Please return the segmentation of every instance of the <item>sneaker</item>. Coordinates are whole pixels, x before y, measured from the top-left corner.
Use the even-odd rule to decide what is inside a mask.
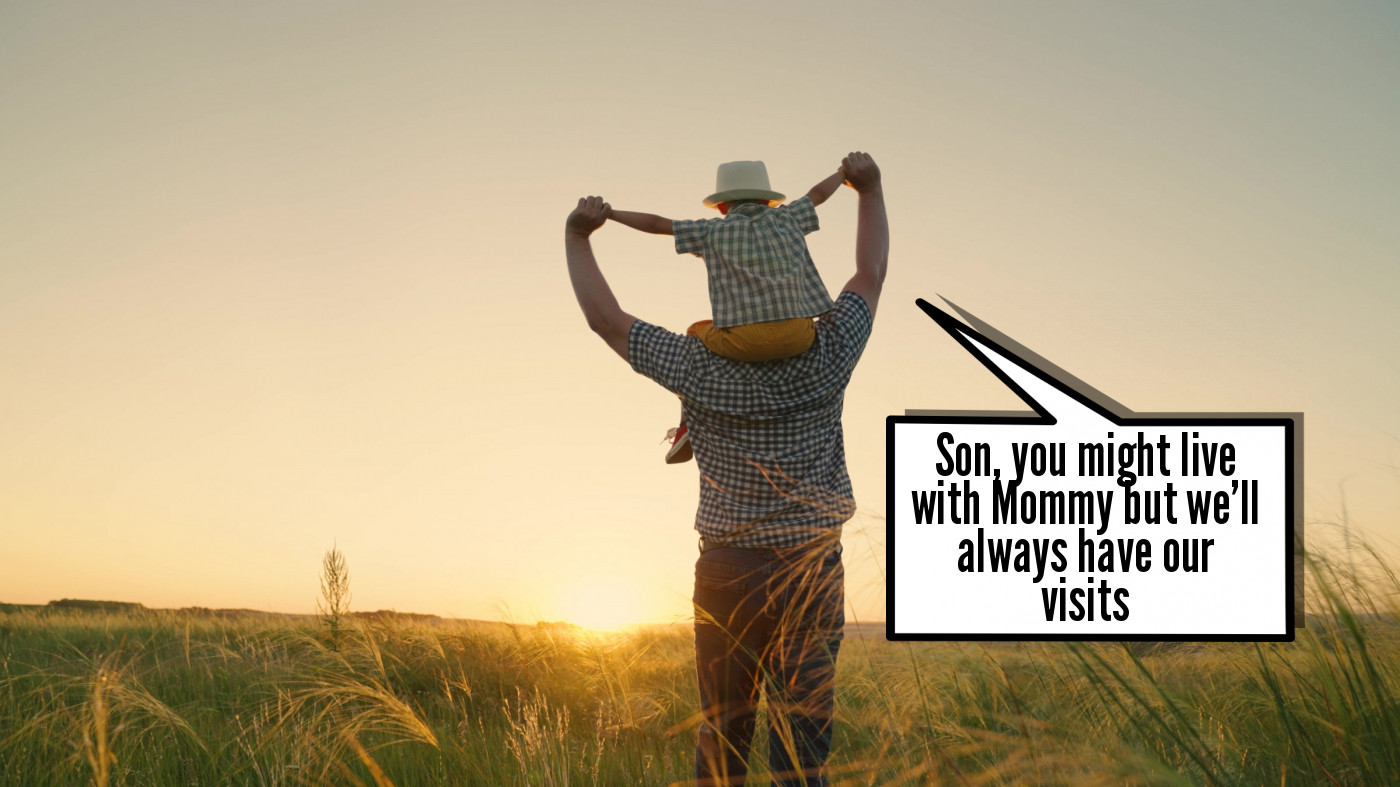
[[[668,451],[665,458],[666,463],[673,464],[688,462],[694,457],[687,424],[683,422],[678,427],[668,430],[667,439],[671,439],[671,446]]]

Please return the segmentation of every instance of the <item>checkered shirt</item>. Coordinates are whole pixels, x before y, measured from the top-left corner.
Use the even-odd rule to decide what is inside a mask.
[[[673,221],[673,231],[677,254],[695,254],[705,259],[714,325],[721,328],[759,322],[818,316],[834,306],[807,249],[805,235],[820,229],[812,199],[805,197],[775,208],[757,204],[736,204],[725,218]]]
[[[841,421],[845,389],[871,332],[872,316],[864,299],[846,290],[817,324],[814,345],[796,357],[757,363],[736,361],[713,354],[695,337],[679,335],[638,319],[628,336],[628,355],[632,368],[681,397],[699,473],[699,502],[695,527],[703,537],[742,546],[785,547],[801,545],[853,517],[855,504],[846,465]]]

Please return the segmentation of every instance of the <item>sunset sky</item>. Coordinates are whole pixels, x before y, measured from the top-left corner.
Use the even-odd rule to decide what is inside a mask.
[[[134,3],[0,3],[0,602],[37,603],[68,597],[304,612],[314,608],[321,553],[337,543],[349,559],[355,606],[481,618],[669,621],[689,614],[696,465],[665,466],[661,438],[678,417],[677,399],[632,371],[586,328],[564,272],[562,221],[579,196],[599,193],[615,207],[696,219],[720,161],[764,159],[776,189],[798,197],[857,149],[872,152],[884,172],[893,251],[875,331],[846,396],[847,457],[861,513],[847,527],[848,592],[859,620],[884,618],[884,416],[919,409],[1018,409],[1023,405],[912,304],[941,294],[1135,411],[1305,411],[1307,518],[1351,525],[1379,539],[1400,540],[1400,6],[1393,3],[845,3]],[[702,264],[658,238],[609,224],[593,244],[624,310],[677,331],[710,313]],[[856,194],[843,188],[824,206],[809,248],[833,292],[852,275]]]

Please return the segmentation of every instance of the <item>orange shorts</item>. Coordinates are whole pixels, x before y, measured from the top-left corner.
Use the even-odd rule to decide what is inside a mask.
[[[787,320],[746,324],[727,328],[715,328],[712,320],[703,320],[690,326],[687,333],[700,339],[709,350],[724,357],[742,361],[756,362],[780,359],[799,355],[810,347],[815,337],[815,324],[812,318],[796,318]]]

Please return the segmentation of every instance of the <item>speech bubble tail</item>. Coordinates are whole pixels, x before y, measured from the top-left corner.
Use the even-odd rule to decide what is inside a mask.
[[[1024,360],[1065,386],[1091,401],[1104,411],[1116,418],[1132,417],[1134,412],[1111,397],[1059,366],[1055,364],[979,318],[939,293],[938,298],[946,304],[972,328],[998,344],[1008,352]]]
[[[1111,408],[1079,389],[1084,384],[995,330],[981,331],[973,328],[920,297],[916,303],[922,310],[984,365],[1047,423],[1056,423],[1059,418],[1071,413],[1116,423],[1121,414],[1113,411],[1122,407]],[[947,299],[939,296],[946,303],[965,317],[972,317]],[[976,321],[981,328],[991,328],[974,317],[969,322]],[[990,338],[987,333],[997,334],[997,339]]]

